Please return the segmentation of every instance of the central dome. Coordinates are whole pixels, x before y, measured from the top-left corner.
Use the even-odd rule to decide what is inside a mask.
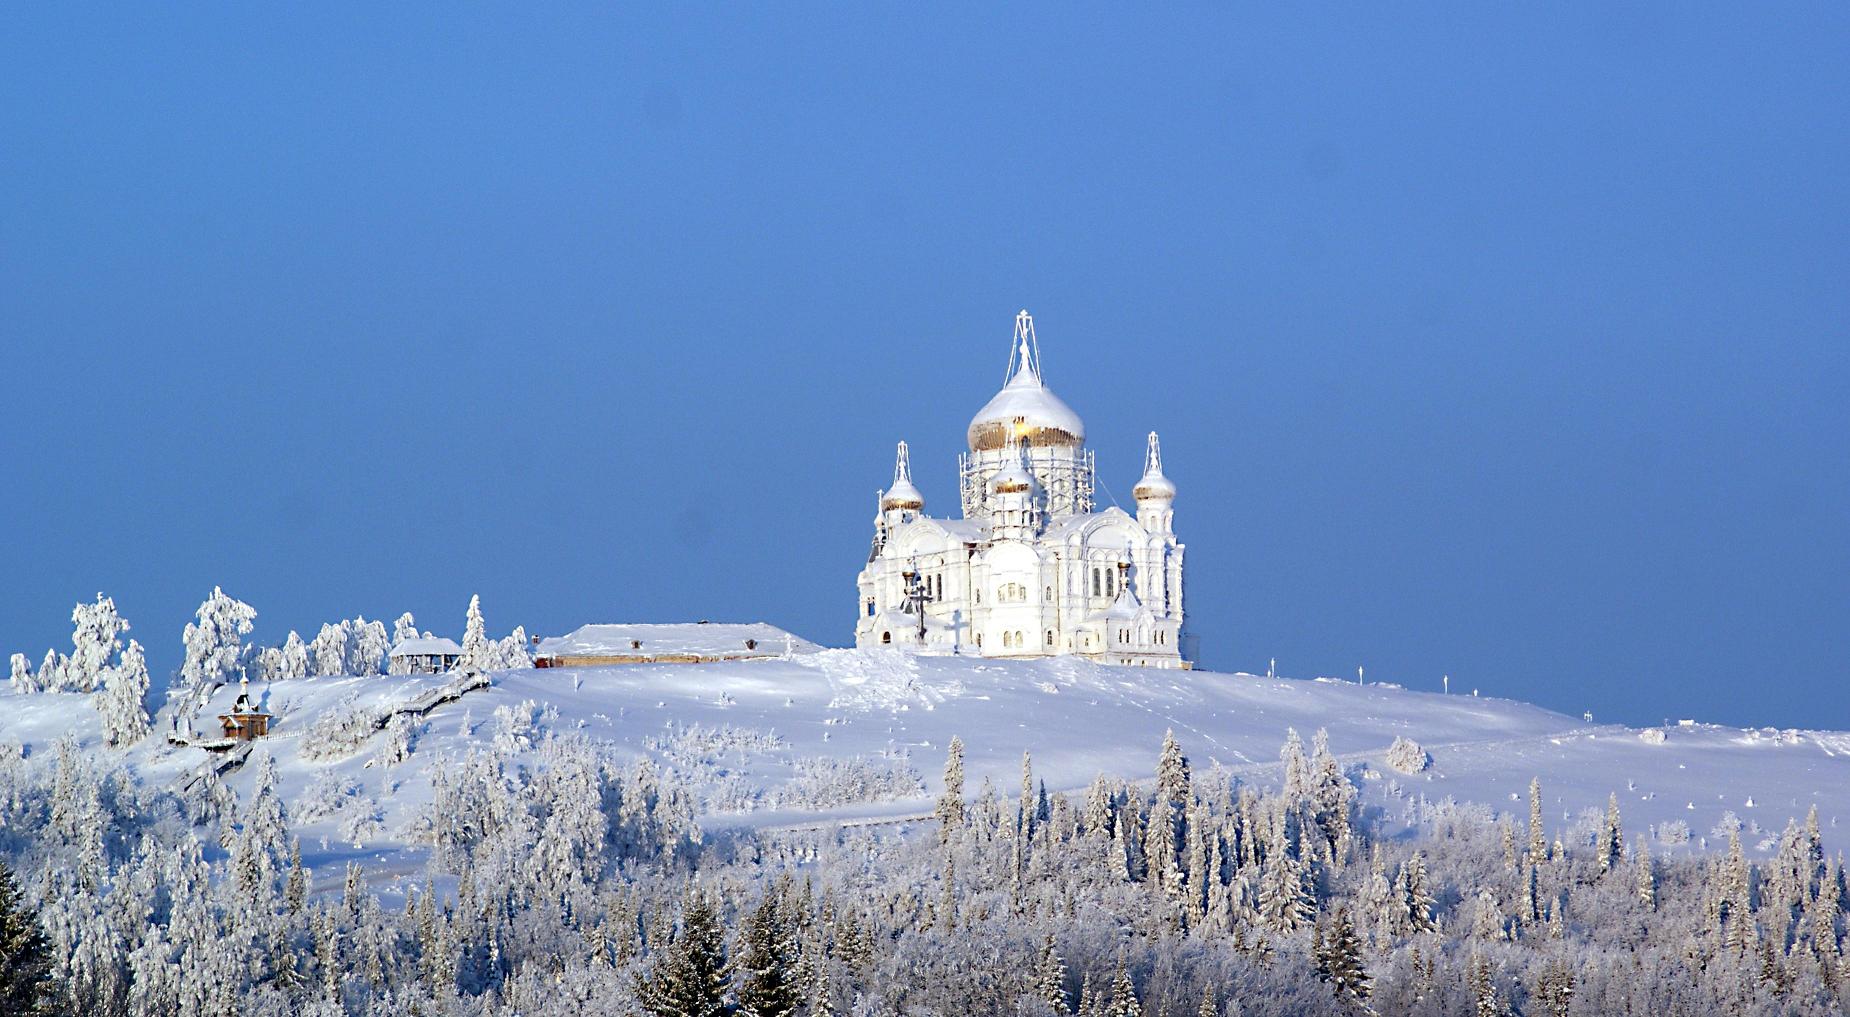
[[[973,452],[1006,448],[1024,440],[1032,447],[1077,447],[1084,443],[1084,426],[1079,416],[1044,384],[1039,373],[1037,352],[1028,344],[1031,337],[1031,318],[1025,332],[1019,321],[1027,318],[1025,310],[1018,321],[1019,348],[1013,357],[1015,372],[1002,389],[974,415],[967,430],[968,445]]]

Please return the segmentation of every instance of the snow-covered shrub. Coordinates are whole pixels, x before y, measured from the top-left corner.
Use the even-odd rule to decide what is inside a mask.
[[[356,753],[381,725],[381,712],[378,708],[359,704],[355,695],[349,695],[316,720],[302,740],[301,751],[303,758],[313,760],[341,758]]]
[[[11,659],[10,687],[14,693],[27,694],[43,690],[31,670],[29,659],[22,653],[13,653]]]
[[[1647,728],[1639,731],[1639,738],[1647,744],[1658,745],[1664,744],[1666,740],[1666,732],[1661,728]]]
[[[502,755],[513,754],[531,748],[538,732],[535,720],[539,711],[536,701],[529,699],[515,705],[502,705],[494,711],[495,734],[493,743],[496,751]]]
[[[1425,771],[1431,764],[1431,758],[1418,743],[1405,737],[1397,736],[1387,752],[1384,761],[1390,767],[1402,773],[1413,774]]]
[[[307,792],[295,805],[291,811],[296,819],[303,822],[312,822],[340,812],[358,795],[360,788],[357,782],[330,768],[321,771]]]
[[[820,756],[795,760],[796,776],[777,795],[776,806],[818,809],[858,803],[890,800],[924,795],[926,788],[921,776],[904,757],[865,756],[848,759]]]
[[[367,842],[383,834],[385,830],[382,812],[376,800],[367,797],[357,799],[347,811],[340,827],[341,838],[356,848],[363,848]]]
[[[417,732],[420,726],[416,720],[406,714],[397,714],[387,723],[384,737],[374,761],[382,766],[393,766],[408,760],[412,753]]]
[[[1674,846],[1687,844],[1691,837],[1691,832],[1687,822],[1683,820],[1672,820],[1657,825],[1655,831],[1657,840],[1662,844]]]

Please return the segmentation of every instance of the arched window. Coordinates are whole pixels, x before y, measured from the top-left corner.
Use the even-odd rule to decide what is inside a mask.
[[[983,639],[982,634],[979,632],[975,634],[975,645],[979,650],[983,644]]]
[[[1016,648],[1025,648],[1025,641],[1023,633],[1019,630],[1014,633],[1014,640]]]
[[[1055,633],[1052,629],[1046,631],[1045,641],[1045,645],[1050,648],[1055,646]]]
[[[891,631],[883,631],[881,635],[881,642],[884,644],[890,644],[892,640]]]
[[[1052,585],[1046,585],[1044,591],[1044,600],[1050,602],[1053,600],[1054,594]]]
[[[1115,570],[1111,569],[1104,569],[1105,591],[1104,595],[1108,597],[1115,597],[1116,593],[1115,586],[1116,579]]]
[[[1091,595],[1095,597],[1101,596],[1102,587],[1101,570],[1096,566],[1091,569]]]

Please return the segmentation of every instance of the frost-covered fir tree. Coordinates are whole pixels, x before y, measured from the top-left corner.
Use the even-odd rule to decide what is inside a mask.
[[[1541,790],[1539,776],[1533,777],[1529,786],[1529,838],[1528,853],[1532,862],[1539,865],[1549,860],[1548,845],[1544,829]]]
[[[395,646],[409,640],[419,638],[419,631],[416,625],[415,618],[411,612],[405,612],[395,620],[392,641]]]
[[[467,612],[461,658],[458,667],[465,668],[490,669],[493,648],[487,635],[479,594],[472,596]]]
[[[1637,884],[1637,896],[1642,906],[1648,909],[1654,909],[1657,903],[1656,896],[1656,874],[1646,838],[1640,837],[1635,842],[1635,861]]]
[[[11,871],[4,863],[0,863],[0,1014],[26,1016],[51,1013],[50,1000],[54,987],[51,978],[53,962],[50,944],[42,928],[37,914],[26,901]]]
[[[1623,839],[1621,819],[1615,792],[1609,795],[1609,801],[1596,846],[1599,868],[1602,873],[1609,871],[1620,863],[1623,856]]]
[[[705,893],[697,889],[690,892],[683,909],[681,926],[672,943],[659,953],[646,976],[638,978],[635,989],[638,1002],[649,1017],[724,1017],[737,1011],[729,999],[728,958],[724,933],[714,904]]]
[[[185,653],[180,675],[182,689],[195,701],[236,677],[243,664],[241,638],[251,631],[257,613],[251,606],[226,595],[216,586],[196,612],[196,622],[186,624],[183,634]]]
[[[934,813],[940,825],[940,841],[947,841],[953,830],[963,824],[965,815],[964,798],[964,744],[959,736],[953,736],[949,742],[944,773],[944,789],[938,799]]]
[[[1318,926],[1314,936],[1313,961],[1317,978],[1330,984],[1337,1000],[1365,1006],[1370,994],[1370,979],[1363,964],[1361,943],[1346,906],[1337,908],[1331,920]]]
[[[143,649],[137,641],[130,639],[117,666],[108,669],[104,672],[102,688],[93,698],[100,717],[106,744],[113,746],[128,746],[140,741],[150,731],[150,721],[145,705],[150,679]]]
[[[1324,840],[1324,855],[1339,866],[1348,853],[1356,789],[1349,781],[1329,748],[1327,731],[1320,728],[1314,736],[1310,780],[1315,822]]]
[[[739,1012],[747,1017],[789,1017],[797,1012],[802,1003],[805,989],[798,972],[800,956],[796,928],[784,913],[782,895],[776,888],[766,892],[758,905],[747,918],[738,957],[738,966],[742,979],[738,994]]]
[[[1072,1013],[1066,990],[1067,968],[1057,948],[1053,933],[1048,933],[1045,937],[1034,977],[1034,995],[1043,1002],[1051,1013],[1060,1017]]]

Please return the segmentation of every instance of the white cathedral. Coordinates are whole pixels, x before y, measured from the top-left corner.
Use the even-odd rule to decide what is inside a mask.
[[[1094,511],[1094,462],[1080,417],[1045,385],[1031,316],[1018,313],[1004,387],[972,418],[967,433],[969,452],[959,457],[962,519],[925,516],[923,496],[912,481],[907,444],[899,442],[893,484],[879,496],[872,552],[858,579],[860,607],[856,628],[856,646],[896,646],[921,652],[1009,658],[1072,654],[1111,664],[1187,669],[1178,644],[1183,617],[1183,547],[1172,530],[1175,485],[1163,475],[1157,434],[1149,433],[1144,474],[1133,490],[1136,517],[1115,506]]]

